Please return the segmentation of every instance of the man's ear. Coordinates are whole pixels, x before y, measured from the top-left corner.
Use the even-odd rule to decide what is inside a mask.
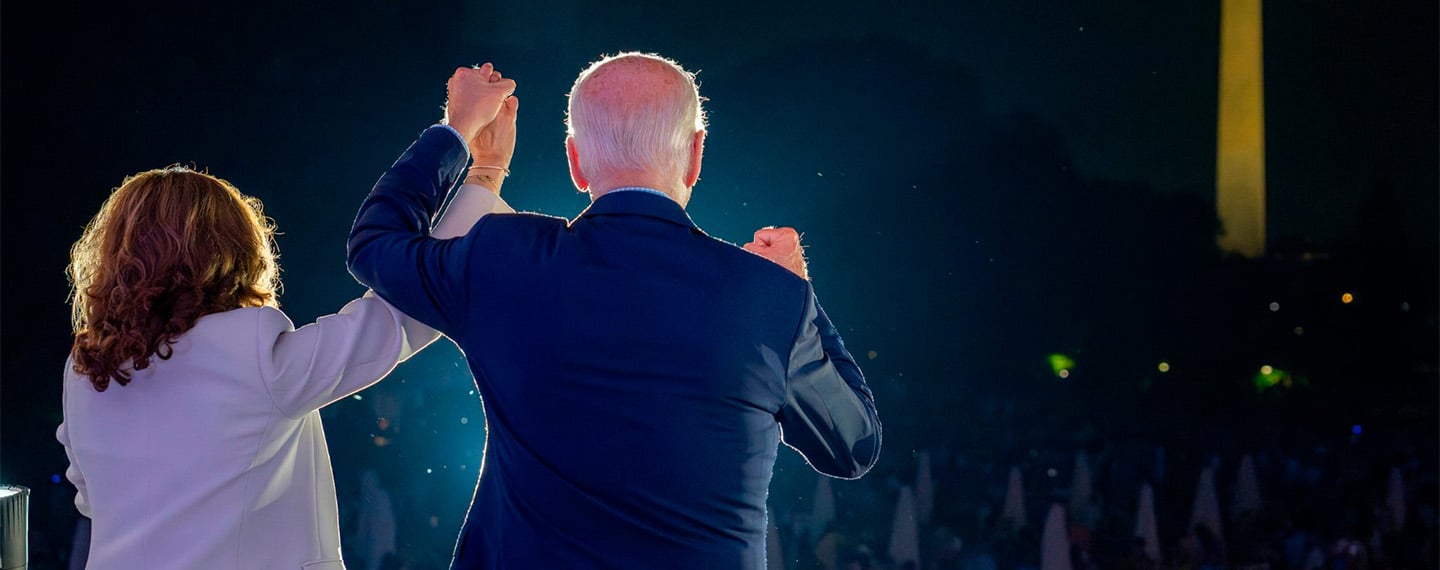
[[[687,167],[683,181],[683,185],[687,188],[691,188],[697,183],[700,176],[705,135],[707,131],[701,130],[696,132],[691,144],[691,151],[690,162]]]
[[[589,187],[588,181],[581,170],[578,153],[573,136],[567,136],[565,143],[566,147],[567,160],[572,181],[576,188],[582,192],[589,192]]]

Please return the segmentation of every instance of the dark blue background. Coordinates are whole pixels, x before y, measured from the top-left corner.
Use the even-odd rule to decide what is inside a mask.
[[[760,225],[791,225],[803,231],[817,290],[876,389],[887,438],[882,465],[848,492],[885,506],[913,473],[912,450],[933,449],[943,464],[1025,465],[1040,476],[1081,448],[1119,450],[1167,444],[1183,480],[1172,489],[1177,518],[1185,516],[1194,469],[1209,455],[1351,444],[1352,426],[1364,424],[1371,477],[1413,456],[1433,485],[1437,418],[1437,67],[1437,8],[1433,2],[1270,2],[1265,9],[1270,257],[1232,260],[1215,251],[1213,202],[1219,2],[1022,2],[745,4],[406,2],[374,0],[354,3],[190,3],[88,6],[59,3],[4,7],[0,203],[0,399],[0,481],[31,486],[34,560],[58,560],[70,541],[69,485],[50,481],[65,465],[52,431],[59,422],[60,368],[69,347],[66,252],[106,195],[126,174],[178,162],[206,168],[263,200],[281,229],[282,306],[298,324],[335,310],[362,290],[343,269],[344,240],[360,198],[411,139],[440,116],[445,78],[455,66],[491,61],[520,84],[520,136],[505,197],[518,208],[572,217],[588,203],[569,183],[563,156],[564,96],[576,73],[601,54],[630,49],[660,52],[697,71],[711,118],[704,171],[689,211],[710,234],[741,243]],[[402,547],[418,568],[446,557],[474,478],[484,421],[458,351],[445,342],[400,368],[388,382],[325,411],[342,494],[353,497],[357,469],[380,467],[405,505]],[[771,495],[776,512],[805,509],[813,476],[793,454],[782,453]],[[1262,363],[1305,377],[1302,389],[1257,391],[1251,379]],[[888,511],[855,498],[851,521],[888,530]],[[952,496],[956,513],[995,501],[978,482]],[[1060,381],[1044,359],[1054,352],[1078,361],[1070,378]],[[400,425],[375,425],[386,412]],[[376,430],[393,444],[373,446]]]

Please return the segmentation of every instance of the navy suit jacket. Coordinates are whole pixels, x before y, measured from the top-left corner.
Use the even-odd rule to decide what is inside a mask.
[[[490,214],[463,237],[445,240],[428,237],[429,226],[466,164],[466,150],[453,134],[432,126],[381,177],[362,206],[347,246],[351,274],[401,310],[449,336],[464,351],[483,401],[488,436],[480,479],[451,564],[456,568],[764,568],[766,497],[779,442],[783,439],[821,473],[843,478],[861,477],[878,458],[880,429],[871,391],[807,282],[769,260],[702,233],[677,203],[663,196],[631,191],[605,194],[573,221],[535,214]]]

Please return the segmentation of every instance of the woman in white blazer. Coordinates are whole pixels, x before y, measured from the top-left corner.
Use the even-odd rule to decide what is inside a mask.
[[[224,180],[179,166],[129,176],[110,196],[71,251],[75,342],[64,371],[63,422],[56,433],[71,462],[66,474],[77,488],[76,507],[92,521],[89,569],[342,569],[335,488],[319,408],[373,384],[439,335],[368,292],[337,312],[297,329],[275,303],[278,278],[271,227],[256,199],[245,196]],[[494,104],[487,118],[482,110],[462,123],[448,110],[451,129],[468,144],[477,165],[508,166],[514,143],[515,104],[501,104],[507,92],[469,94],[468,109]],[[432,233],[446,238],[464,234],[484,213],[512,211],[498,196],[500,176],[487,176],[490,189],[466,182]],[[487,67],[479,70],[496,82],[503,81]]]

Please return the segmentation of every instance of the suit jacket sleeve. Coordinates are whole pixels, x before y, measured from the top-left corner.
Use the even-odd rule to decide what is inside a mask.
[[[860,477],[872,467],[878,458],[881,440],[881,430],[872,393],[865,381],[860,369],[844,345],[836,329],[818,303],[812,289],[807,284],[805,306],[789,359],[786,401],[778,416],[784,442],[800,453],[818,472],[837,477],[851,479]]]
[[[466,238],[437,239],[430,236],[430,224],[465,165],[466,149],[459,139],[442,127],[435,126],[426,130],[378,180],[359,211],[348,242],[347,264],[353,276],[406,314],[442,332],[453,333],[455,323],[468,314],[470,296],[465,267],[475,228]],[[483,219],[476,227],[484,227]]]
[[[278,311],[265,311],[260,318],[262,376],[276,406],[291,416],[298,416],[369,387],[389,373],[395,366],[438,338],[438,332],[403,313],[392,305],[368,292],[363,297],[348,304],[339,313],[322,317],[313,324],[297,329]],[[432,236],[446,238],[462,235],[487,213],[514,211],[498,195],[480,186],[466,185],[460,189],[444,215],[436,224]]]
[[[480,218],[489,213],[514,213],[513,209],[497,194],[479,185],[467,184],[461,186],[444,213],[435,225],[430,237],[441,239],[448,239],[463,236],[471,229]],[[407,338],[437,338],[440,332],[400,311]],[[422,345],[400,355],[400,362],[406,360],[424,346]],[[393,306],[386,302],[387,307],[397,311]],[[412,347],[411,343],[405,343],[405,347]]]

